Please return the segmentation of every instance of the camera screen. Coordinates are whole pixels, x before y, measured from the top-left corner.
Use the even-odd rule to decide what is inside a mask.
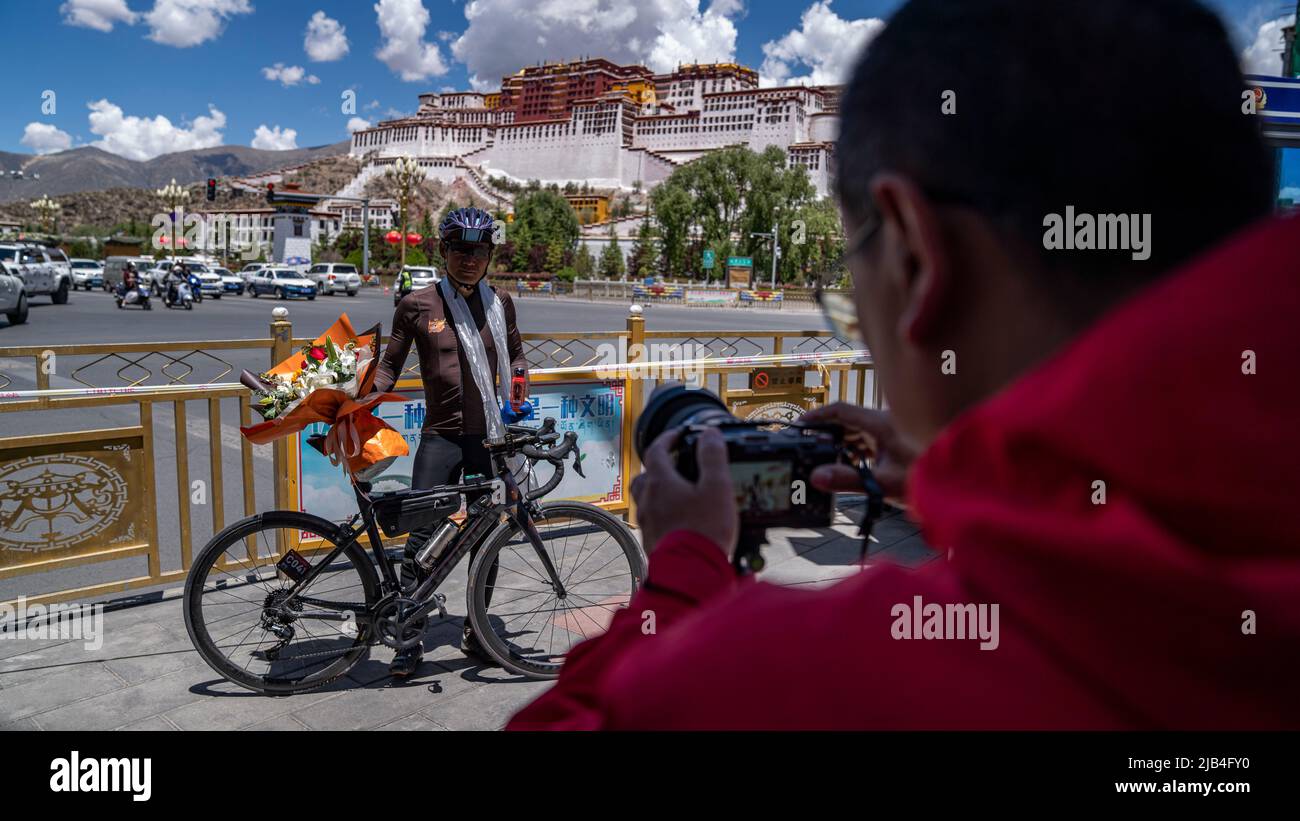
[[[789,462],[773,461],[757,461],[753,462],[732,462],[729,467],[738,507],[742,513],[769,514],[780,514],[788,511],[792,503],[792,466]]]

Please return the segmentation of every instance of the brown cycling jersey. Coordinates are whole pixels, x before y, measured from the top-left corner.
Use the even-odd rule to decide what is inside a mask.
[[[443,434],[487,434],[481,397],[456,334],[452,315],[438,286],[433,285],[411,293],[400,301],[395,311],[391,337],[381,357],[374,390],[391,391],[403,369],[412,343],[416,346],[425,395],[426,408],[422,431]],[[512,299],[504,292],[495,292],[502,305],[506,324],[508,352],[512,370],[527,367]],[[465,300],[481,337],[493,377],[497,377],[498,358],[478,288]]]

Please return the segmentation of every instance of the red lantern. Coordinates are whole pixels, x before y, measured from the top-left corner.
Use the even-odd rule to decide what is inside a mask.
[[[385,235],[385,241],[391,244],[400,244],[402,241],[402,237],[401,233],[395,230],[392,230]]]
[[[408,245],[414,246],[419,244],[423,239],[422,235],[418,233],[408,233],[406,236],[406,241]]]

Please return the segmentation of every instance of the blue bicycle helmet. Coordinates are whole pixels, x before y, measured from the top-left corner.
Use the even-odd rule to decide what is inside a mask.
[[[440,239],[444,241],[456,241],[493,243],[494,218],[487,212],[474,206],[452,210],[441,222],[438,229]]]

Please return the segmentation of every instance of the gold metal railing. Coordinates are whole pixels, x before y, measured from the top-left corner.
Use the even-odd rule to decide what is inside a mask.
[[[12,347],[0,349],[0,360],[32,365],[0,369],[10,383],[0,387],[0,431],[11,432],[17,420],[39,418],[46,426],[67,427],[61,418],[71,411],[81,426],[83,412],[114,418],[110,427],[0,437],[0,584],[31,576],[33,585],[8,585],[0,600],[23,595],[29,604],[95,599],[183,580],[193,561],[196,540],[218,532],[227,525],[227,498],[245,517],[267,507],[294,508],[298,446],[294,436],[256,447],[236,431],[254,420],[247,389],[227,380],[244,367],[278,363],[309,339],[294,337],[292,324],[283,316],[272,321],[267,339]],[[523,334],[534,384],[609,382],[609,346],[633,364],[654,355],[654,344],[691,344],[705,363],[706,385],[729,404],[765,398],[734,383],[756,368],[726,363],[726,358],[754,352],[794,354],[849,348],[826,331],[646,331],[643,316],[633,312],[617,332]],[[879,406],[870,362],[807,364],[816,377],[789,395],[805,405],[840,399]],[[633,520],[636,512],[627,485],[640,468],[632,442],[636,420],[657,379],[617,377],[622,389],[620,498],[602,505]],[[72,584],[60,579],[72,568],[120,560],[104,581]],[[418,364],[407,368],[398,387],[418,396]],[[50,389],[50,374],[67,372],[80,390]],[[193,464],[194,439],[207,435],[206,466]],[[13,382],[27,374],[37,395],[13,392]],[[159,420],[174,427],[170,437],[158,430]],[[207,407],[191,419],[190,402]],[[255,557],[258,563],[274,562],[279,555]],[[109,372],[120,384],[99,384]],[[206,498],[196,500],[198,475]]]

